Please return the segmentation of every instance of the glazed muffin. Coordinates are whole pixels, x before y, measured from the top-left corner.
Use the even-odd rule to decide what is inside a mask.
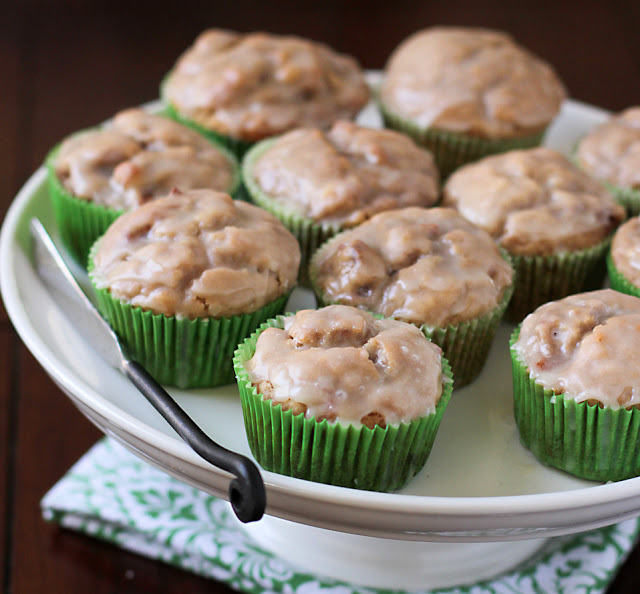
[[[254,33],[244,34],[212,29],[203,32],[179,59],[163,83],[161,93],[164,101],[173,116],[224,142],[240,155],[254,142],[303,126],[327,127],[339,118],[352,119],[368,101],[369,92],[362,72],[354,58],[335,52],[325,45],[296,37]]]
[[[434,27],[417,32],[401,43],[388,60],[380,93],[380,104],[386,124],[408,134],[433,152],[442,176],[446,177],[459,166],[487,155],[540,144],[544,131],[557,114],[567,93],[551,66],[520,46],[506,33],[484,29],[445,27]]]
[[[613,289],[628,294],[640,297],[640,217],[635,217],[622,224],[613,237],[610,251],[608,255],[607,262],[610,284]]]
[[[312,260],[310,270],[312,285],[320,303],[343,303],[417,325],[429,338],[442,347],[451,366],[457,388],[469,383],[479,374],[486,360],[495,332],[512,293],[513,270],[508,260],[488,234],[469,222],[454,210],[442,208],[407,208],[381,213],[356,228],[339,234],[318,250]]]
[[[625,207],[630,216],[640,215],[640,107],[632,107],[613,117],[607,122],[597,127],[581,140],[576,148],[575,157],[577,164],[587,172],[607,185],[619,203]]]
[[[356,226],[381,211],[409,206],[430,206],[437,202],[439,191],[439,176],[430,153],[416,145],[407,137],[395,131],[366,128],[347,121],[338,121],[327,132],[316,128],[303,128],[260,143],[247,154],[243,162],[243,180],[253,202],[277,215],[299,240],[302,252],[301,273],[305,273],[308,260],[319,245],[340,230]]]
[[[151,114],[139,109],[128,109],[119,113],[106,126],[74,134],[66,139],[51,152],[47,160],[50,192],[62,240],[77,260],[85,267],[90,246],[122,212],[133,209],[157,197],[166,195],[175,187],[185,191],[197,188],[207,188],[233,194],[239,186],[240,179],[238,164],[234,156],[221,146],[215,145],[194,131],[167,118]]]
[[[602,481],[617,481],[640,474],[640,459],[637,454],[640,440],[640,299],[611,290],[601,290],[572,296],[543,305],[527,317],[513,335],[511,345],[513,367],[515,416],[522,442],[543,462],[584,478]]]
[[[97,292],[99,309],[118,334],[129,351],[159,382],[182,387],[210,386],[233,381],[232,357],[237,344],[267,319],[283,311],[297,276],[300,255],[296,240],[276,218],[255,206],[231,199],[229,195],[209,190],[194,190],[188,193],[173,191],[169,196],[152,201],[119,217],[91,249],[90,278]]]
[[[378,318],[352,307],[334,305],[318,310],[304,310],[292,315],[272,320],[241,345],[234,358],[249,443],[254,457],[267,470],[309,480],[360,489],[387,491],[399,488],[422,468],[429,454],[444,410],[451,394],[451,378],[439,348],[428,341],[416,327],[402,322]]]
[[[562,154],[547,148],[536,148],[487,157],[476,163],[466,165],[451,176],[443,189],[443,205],[457,209],[464,217],[485,230],[511,255],[516,272],[516,285],[507,316],[517,322],[542,303],[584,290],[589,286],[600,286],[604,275],[604,262],[612,234],[626,214],[602,184],[579,169]]]

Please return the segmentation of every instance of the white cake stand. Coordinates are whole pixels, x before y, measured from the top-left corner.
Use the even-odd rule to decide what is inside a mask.
[[[545,538],[587,530],[640,515],[640,477],[607,485],[580,480],[540,464],[520,445],[512,415],[510,370],[507,342],[511,327],[505,324],[499,331],[488,363],[481,377],[469,387],[455,392],[446,412],[427,466],[400,492],[391,494],[364,492],[314,483],[264,472],[268,505],[266,518],[245,528],[263,547],[306,570],[358,584],[390,588],[428,588],[470,583],[509,569],[532,554]],[[45,182],[46,172],[41,168],[33,174],[16,198],[5,219],[0,240],[0,284],[6,309],[22,340],[51,377],[91,421],[136,454],[180,480],[225,499],[229,476],[205,463],[182,442],[122,374],[106,365],[77,333],[47,293],[31,267],[28,220],[37,215],[55,237],[56,231]],[[177,400],[213,439],[226,447],[250,455],[235,386],[209,390],[171,391]],[[568,101],[547,137],[547,144],[567,152],[584,132],[607,116],[602,110]],[[311,293],[299,289],[291,298],[289,309],[315,305]],[[377,124],[377,113],[371,107],[362,115],[366,122]],[[87,277],[77,268],[73,270],[85,285]]]

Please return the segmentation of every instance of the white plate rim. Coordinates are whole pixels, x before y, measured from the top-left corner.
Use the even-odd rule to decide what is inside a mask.
[[[328,501],[347,508],[366,508],[371,511],[398,513],[417,516],[435,514],[454,517],[524,514],[536,514],[581,508],[591,508],[622,500],[640,497],[640,477],[618,482],[563,492],[483,497],[443,497],[359,491],[299,480],[263,471],[267,492],[280,492],[309,501]],[[212,468],[182,442],[142,422],[109,401],[82,381],[73,377],[72,370],[68,370],[41,338],[20,301],[13,256],[16,249],[20,249],[17,238],[18,223],[35,190],[45,182],[46,172],[41,166],[28,180],[19,192],[7,212],[0,236],[0,288],[8,315],[23,342],[51,377],[64,388],[72,392],[85,405],[111,421],[125,432],[132,433],[150,445],[190,464],[226,477],[226,473]],[[568,101],[565,107],[601,114],[603,110],[580,102]]]

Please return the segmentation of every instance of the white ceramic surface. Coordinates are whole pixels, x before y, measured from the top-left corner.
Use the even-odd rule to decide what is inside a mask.
[[[511,383],[507,341],[511,326],[500,328],[489,362],[481,377],[467,388],[454,393],[426,468],[400,493],[386,494],[363,492],[313,483],[265,472],[269,515],[304,524],[354,534],[413,541],[476,542],[540,538],[590,529],[640,515],[640,478],[604,485],[580,480],[541,465],[519,443],[511,411]],[[27,221],[36,214],[55,237],[55,228],[46,188],[43,168],[32,176],[16,198],[5,219],[0,240],[0,284],[7,311],[20,336],[42,366],[87,417],[134,452],[170,474],[215,496],[226,497],[228,476],[205,463],[185,445],[119,372],[106,366],[76,332],[46,292],[31,268]],[[212,438],[225,446],[249,455],[236,389],[232,386],[213,390],[171,391],[178,401]],[[607,115],[603,111],[575,102],[567,102],[548,136],[548,144],[567,152],[584,132]],[[298,290],[289,307],[313,306],[311,294]],[[364,120],[375,124],[377,116],[370,108]]]
[[[507,572],[533,555],[548,539],[470,543],[415,542],[340,533],[267,516],[262,521],[243,526],[249,535],[263,548],[272,552],[280,558],[309,573],[340,580],[350,584],[387,589],[418,590],[422,591],[471,584]]]

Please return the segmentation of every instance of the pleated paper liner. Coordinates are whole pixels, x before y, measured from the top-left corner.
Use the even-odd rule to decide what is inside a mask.
[[[75,196],[64,187],[56,175],[55,162],[61,145],[57,145],[49,154],[46,159],[46,163],[49,192],[53,207],[57,226],[63,243],[67,249],[78,263],[86,269],[88,262],[88,256],[92,245],[124,211],[96,204],[90,200],[81,199]],[[232,165],[233,169],[233,178],[231,186],[228,191],[234,198],[242,199],[243,195],[239,165],[237,159],[224,147],[216,144],[216,148],[222,152]]]
[[[433,327],[423,325],[419,328],[433,342],[441,347],[450,364],[455,380],[455,388],[458,389],[469,384],[481,373],[489,354],[498,327],[513,293],[513,284],[506,289],[498,306],[484,316],[454,325],[449,325],[443,328]]]
[[[472,382],[481,372],[489,354],[497,329],[511,299],[514,289],[513,283],[504,292],[499,304],[492,310],[483,316],[457,324],[450,324],[445,327],[435,327],[425,324],[420,326],[421,331],[433,342],[442,348],[443,352],[449,363],[455,380],[455,388],[458,389]],[[340,235],[330,240],[319,250],[311,261],[309,268],[310,283],[319,307],[339,302],[325,299],[318,282],[318,260],[323,250],[328,249],[333,242],[340,241]],[[501,249],[501,253],[504,259],[511,264],[511,258],[505,250]]]
[[[103,234],[106,230],[124,211],[104,207],[87,200],[79,199],[66,190],[55,173],[55,162],[60,146],[58,145],[48,155],[45,162],[47,170],[47,184],[57,226],[62,243],[72,256],[83,268],[87,268],[87,260],[90,249],[97,238]]]
[[[239,388],[248,441],[253,455],[260,465],[266,470],[306,480],[352,488],[376,491],[392,491],[400,488],[424,466],[430,453],[440,423],[452,391],[451,371],[446,359],[442,359],[444,383],[443,391],[434,413],[397,426],[369,428],[304,418],[304,414],[295,415],[290,411],[283,411],[282,407],[262,398],[250,381],[244,363],[253,356],[259,334],[268,327],[283,327],[284,316],[279,317],[264,324],[239,347],[234,356],[234,365]]]
[[[514,293],[505,315],[507,320],[517,323],[543,303],[559,299],[568,295],[584,291],[600,288],[606,273],[606,254],[612,241],[610,236],[603,241],[593,246],[580,250],[559,253],[547,256],[524,256],[510,253],[516,276]]]
[[[511,336],[510,345],[512,363],[514,394],[514,415],[522,443],[542,462],[570,473],[581,478],[600,481],[618,481],[640,475],[640,410],[613,409],[576,401],[544,388],[533,379],[515,351],[514,344],[518,338],[520,330],[519,326]]]
[[[299,283],[305,286],[309,285],[308,267],[310,259],[320,245],[338,233],[341,229],[340,225],[333,223],[318,223],[309,218],[304,218],[294,211],[285,207],[264,192],[255,181],[252,173],[254,165],[258,158],[272,146],[276,139],[266,139],[257,144],[245,155],[242,165],[242,176],[244,185],[250,198],[255,204],[268,211],[278,218],[297,239],[301,250],[301,257],[300,270],[298,279]]]
[[[625,278],[615,266],[610,250],[607,256],[607,267],[609,280],[611,288],[622,293],[628,294],[636,297],[640,297],[640,287],[635,285]]]
[[[394,129],[406,134],[418,144],[430,150],[434,157],[443,181],[455,170],[461,166],[487,156],[517,149],[524,149],[539,146],[542,142],[545,131],[529,136],[513,138],[497,139],[476,137],[435,128],[424,128],[397,114],[381,101],[379,107],[386,127]]]
[[[234,382],[233,354],[239,344],[266,320],[283,312],[291,292],[289,292],[253,312],[226,317],[192,319],[153,313],[113,297],[108,289],[97,288],[93,275],[93,256],[98,243],[92,249],[89,264],[89,275],[96,292],[98,308],[100,312],[117,334],[130,356],[143,365],[150,374],[160,383],[181,388],[209,387],[228,384]]]

